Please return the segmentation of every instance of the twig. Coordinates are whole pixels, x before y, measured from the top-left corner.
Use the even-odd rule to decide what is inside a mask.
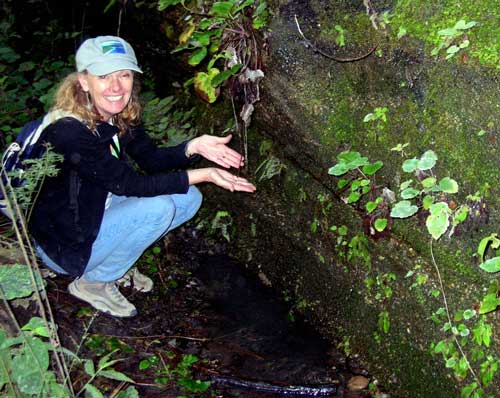
[[[193,341],[197,341],[204,342],[209,341],[212,339],[206,338],[198,338],[186,336],[178,335],[161,335],[139,336],[127,336],[109,335],[108,333],[107,337],[122,339],[134,339],[139,340],[154,339],[158,339],[173,338],[189,340]]]
[[[441,276],[440,272],[433,253],[433,241],[431,237],[430,246],[430,252],[432,261],[437,273],[438,279],[440,286],[441,293],[443,298],[447,319],[451,327],[452,321],[451,316],[449,310],[447,299],[444,289],[444,285]],[[465,360],[467,364],[468,368],[471,372],[478,385],[482,385],[481,381],[471,366],[469,361],[464,351],[455,334],[453,334],[453,339],[459,350],[462,356]]]
[[[314,45],[310,40],[306,38],[301,29],[296,15],[294,15],[295,22],[299,33],[303,39],[313,50],[313,51],[317,52],[325,57],[333,60],[340,63],[355,62],[366,58],[374,52],[378,45],[376,44],[366,53],[362,55],[356,57],[346,58],[339,58],[325,52]]]

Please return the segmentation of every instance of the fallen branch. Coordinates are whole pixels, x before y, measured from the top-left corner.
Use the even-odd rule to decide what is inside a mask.
[[[275,394],[284,395],[290,395],[314,397],[327,396],[343,397],[343,389],[334,384],[327,384],[319,386],[281,386],[270,383],[253,381],[221,376],[212,376],[211,379],[214,384],[218,384],[226,386],[234,387]]]

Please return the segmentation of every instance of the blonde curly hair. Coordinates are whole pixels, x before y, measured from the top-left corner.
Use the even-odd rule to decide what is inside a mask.
[[[56,92],[54,99],[54,103],[51,110],[60,110],[71,113],[83,120],[90,130],[95,130],[96,126],[102,119],[95,107],[92,104],[88,93],[83,90],[78,79],[79,73],[88,73],[86,72],[73,72],[66,77],[60,84]],[[137,126],[140,122],[142,109],[139,100],[140,84],[134,72],[134,78],[132,91],[130,100],[124,110],[118,114],[113,116],[112,123],[120,129],[120,134],[124,134],[129,127]]]

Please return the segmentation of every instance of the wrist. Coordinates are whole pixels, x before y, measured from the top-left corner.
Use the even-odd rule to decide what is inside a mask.
[[[196,154],[194,146],[194,139],[188,141],[185,147],[185,155],[188,159]]]

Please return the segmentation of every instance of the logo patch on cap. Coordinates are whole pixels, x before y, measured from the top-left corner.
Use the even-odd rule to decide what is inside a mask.
[[[107,41],[100,44],[103,52],[103,54],[126,54],[126,51],[123,45],[120,41]]]

